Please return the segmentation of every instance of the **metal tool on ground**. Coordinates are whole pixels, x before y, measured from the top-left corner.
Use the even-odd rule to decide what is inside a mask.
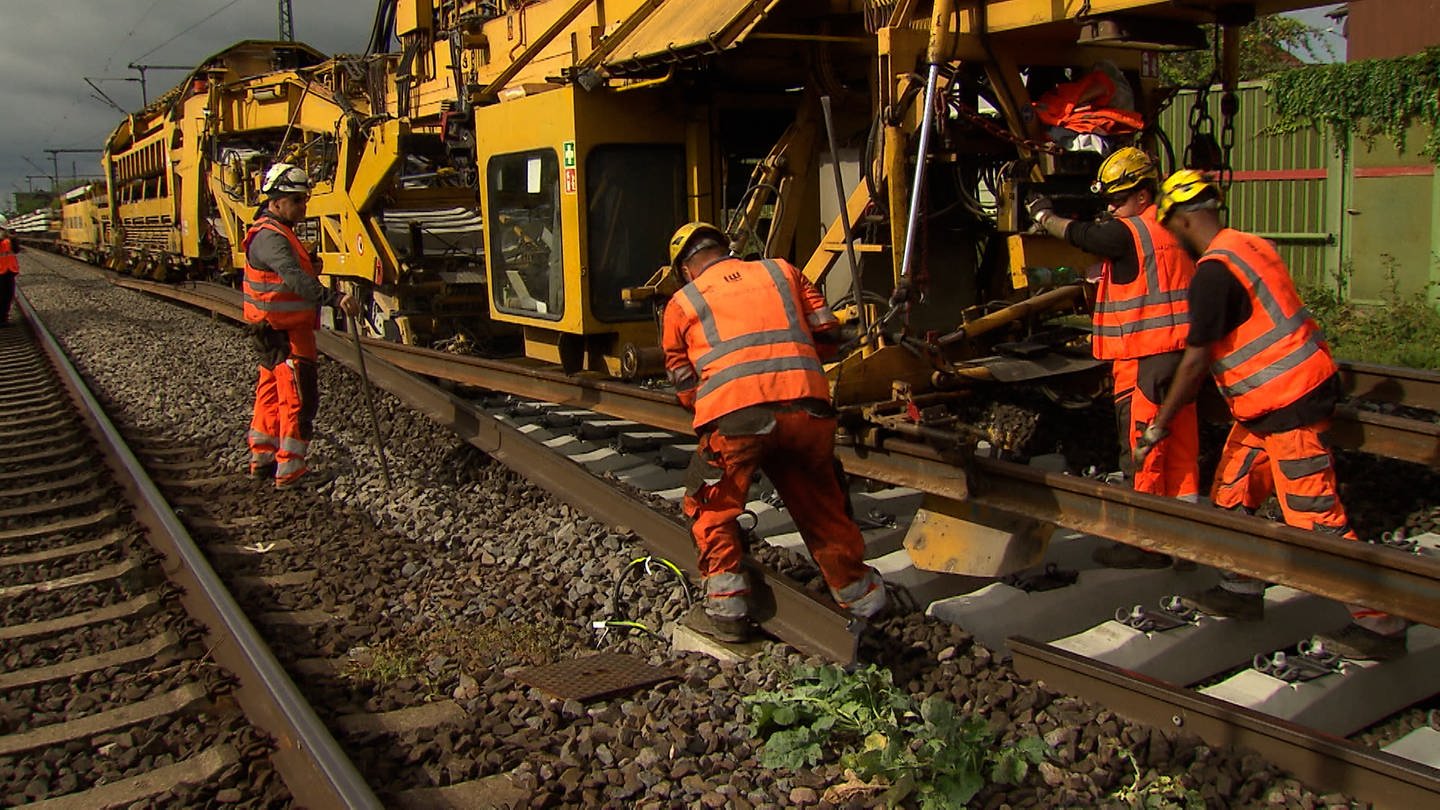
[[[362,382],[366,405],[370,415],[376,449],[379,457],[383,481],[388,492],[392,487],[384,446],[383,438],[373,398],[372,389],[366,368],[363,346],[359,333],[356,318],[346,317],[347,324],[355,345],[358,369]]]

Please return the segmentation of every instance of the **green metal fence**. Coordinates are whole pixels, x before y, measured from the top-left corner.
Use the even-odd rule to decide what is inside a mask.
[[[1297,281],[1343,287],[1351,300],[1362,303],[1386,301],[1394,290],[1402,294],[1426,291],[1440,303],[1440,190],[1433,165],[1417,155],[1400,153],[1387,141],[1355,145],[1342,158],[1329,135],[1311,131],[1279,135],[1266,133],[1273,122],[1263,82],[1248,82],[1238,88],[1240,102],[1232,164],[1236,173],[1228,196],[1232,225],[1273,239]],[[1161,127],[1172,144],[1177,165],[1190,138],[1188,119],[1197,93],[1183,90],[1161,117]],[[1207,105],[1218,129],[1220,120],[1218,87],[1208,94]],[[1424,132],[1417,129],[1407,141],[1412,148],[1424,142]]]

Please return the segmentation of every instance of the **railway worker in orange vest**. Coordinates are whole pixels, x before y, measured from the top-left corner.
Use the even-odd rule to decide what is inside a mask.
[[[352,296],[332,292],[320,283],[315,260],[294,234],[293,226],[304,219],[311,186],[305,170],[282,162],[268,170],[261,189],[267,200],[243,240],[246,253],[243,314],[260,355],[259,376],[248,440],[251,452],[250,476],[257,479],[273,478],[278,490],[317,480],[307,464],[308,447],[318,406],[317,348],[315,335],[321,305],[337,305],[349,318],[359,315],[359,303]]]
[[[19,269],[17,254],[21,250],[17,242],[7,229],[0,229],[0,326],[8,325]]]
[[[863,562],[864,545],[860,530],[849,513],[848,497],[833,454],[836,421],[817,345],[832,350],[841,327],[818,291],[791,264],[779,259],[743,261],[730,255],[726,236],[712,224],[690,223],[677,230],[668,246],[673,269],[688,282],[668,303],[662,322],[666,371],[682,404],[692,410],[699,443],[688,474],[684,511],[690,517],[706,594],[705,609],[712,634],[723,640],[742,641],[750,634],[750,591],[742,567],[745,544],[736,520],[744,509],[753,474],[762,469],[774,484],[838,604],[860,618],[874,618],[887,604],[881,576]]]
[[[1139,456],[1164,437],[1180,407],[1194,398],[1208,367],[1236,420],[1223,449],[1211,496],[1217,506],[1254,513],[1275,493],[1286,524],[1357,540],[1339,498],[1332,457],[1322,437],[1340,396],[1338,369],[1317,324],[1308,314],[1274,245],[1259,237],[1221,226],[1219,216],[1220,191],[1199,172],[1186,169],[1171,175],[1162,185],[1157,206],[1159,219],[1197,259],[1197,271],[1189,293],[1190,328],[1188,344],[1173,386],[1152,424],[1146,430]],[[1405,651],[1404,620],[1360,606],[1351,606],[1352,624],[1320,638],[1326,648],[1350,658],[1373,659],[1397,656]],[[1263,581],[1227,574],[1216,588],[1185,599],[1192,607],[1219,616],[1256,620],[1263,616]]]
[[[1053,214],[1053,203],[1041,196],[1028,202],[1033,219],[1047,232],[1103,259],[1096,297],[1092,345],[1095,358],[1112,361],[1117,428],[1122,448],[1122,468],[1127,466],[1145,427],[1152,422],[1173,380],[1184,350],[1188,324],[1185,297],[1196,267],[1187,252],[1157,220],[1154,203],[1159,179],[1153,160],[1139,148],[1125,147],[1111,154],[1101,165],[1091,190],[1105,198],[1110,218],[1097,222],[1074,221]],[[1131,475],[1134,490],[1194,502],[1199,496],[1198,422],[1193,401],[1175,413],[1166,439],[1156,444]],[[1096,552],[1097,561],[1116,568],[1163,567],[1169,564],[1169,557],[1117,543]]]

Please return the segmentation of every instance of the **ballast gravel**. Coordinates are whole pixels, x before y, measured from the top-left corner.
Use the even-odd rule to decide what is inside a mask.
[[[345,657],[372,674],[383,669],[386,646],[426,638],[441,639],[416,670],[369,683],[336,675],[296,677],[327,720],[348,710],[381,710],[431,699],[454,699],[464,710],[464,720],[437,729],[386,736],[338,735],[381,796],[505,773],[528,794],[531,807],[829,807],[824,791],[845,779],[834,760],[805,771],[767,770],[758,764],[760,744],[746,729],[741,697],[776,685],[792,666],[821,663],[775,643],[759,658],[733,665],[671,650],[664,641],[612,632],[598,642],[590,622],[611,617],[615,578],[640,546],[579,513],[383,394],[376,397],[394,486],[383,486],[358,379],[339,364],[320,361],[321,405],[311,457],[338,478],[318,493],[272,494],[256,486],[247,515],[279,514],[297,545],[311,533],[325,542],[292,559],[277,551],[250,565],[257,574],[315,565],[323,577],[313,588],[335,607],[356,606],[364,622],[280,632],[320,654]],[[1350,806],[1342,795],[1316,795],[1255,756],[1207,747],[1192,737],[1172,737],[1123,721],[1105,709],[1025,682],[1003,661],[958,629],[917,615],[890,618],[862,645],[867,658],[892,668],[896,683],[917,696],[941,695],[989,721],[1006,742],[1038,734],[1052,746],[1052,757],[1018,786],[985,788],[971,804],[976,807],[1123,807],[1117,789],[1170,775],[1214,808],[1253,806],[1304,808]],[[21,288],[128,431],[210,450],[214,466],[205,475],[243,477],[255,360],[239,328],[227,322],[108,284],[97,272],[66,259],[22,255]],[[625,650],[681,672],[677,680],[630,695],[586,704],[552,700],[512,679],[513,667],[583,655],[598,649]],[[676,585],[658,580],[625,586],[622,612],[671,623],[685,605]],[[214,520],[241,516],[214,513],[221,500],[198,493],[193,508]],[[230,799],[206,788],[206,804]],[[327,523],[352,526],[348,533],[328,531]],[[860,797],[843,806],[868,806]]]

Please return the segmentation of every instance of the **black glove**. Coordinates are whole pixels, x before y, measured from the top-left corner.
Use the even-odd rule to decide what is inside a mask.
[[[1031,194],[1026,203],[1026,209],[1032,220],[1038,223],[1042,222],[1043,218],[1048,215],[1053,215],[1054,203],[1050,197],[1038,194]]]
[[[277,330],[262,322],[258,324],[250,324],[247,328],[248,336],[252,345],[260,356],[262,365],[268,369],[285,362],[289,355],[289,337],[284,331]]]

